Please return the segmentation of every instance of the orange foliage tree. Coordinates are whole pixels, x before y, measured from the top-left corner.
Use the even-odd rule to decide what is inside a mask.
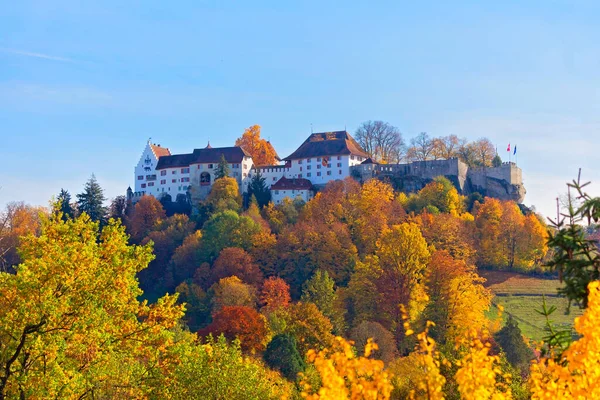
[[[264,350],[266,337],[268,333],[265,318],[254,309],[246,306],[226,306],[213,314],[213,322],[206,328],[199,331],[199,334],[205,336],[209,334],[218,335],[223,334],[228,340],[239,339],[243,350],[252,352]]]
[[[132,238],[136,243],[140,243],[144,238],[152,229],[158,221],[165,218],[166,214],[161,203],[153,196],[146,195],[141,197],[139,201],[135,205],[133,212],[127,222],[128,231],[131,233]]]
[[[260,296],[260,302],[265,309],[271,311],[280,308],[284,308],[288,306],[291,300],[290,293],[290,287],[283,279],[275,277],[271,277],[264,281]]]
[[[277,159],[277,155],[274,148],[269,141],[260,138],[261,128],[259,125],[253,125],[245,130],[242,136],[235,141],[235,146],[243,147],[252,157],[254,164],[258,166],[267,165],[274,165]]]
[[[235,247],[229,247],[222,250],[213,264],[211,272],[211,283],[218,281],[219,279],[231,276],[236,276],[246,283],[257,286],[262,282],[263,278],[262,273],[250,255],[245,250]]]

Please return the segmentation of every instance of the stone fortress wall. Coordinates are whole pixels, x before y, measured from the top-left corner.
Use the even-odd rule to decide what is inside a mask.
[[[497,167],[486,167],[470,168],[457,158],[443,160],[418,161],[404,164],[362,164],[351,168],[353,176],[363,181],[373,178],[384,179],[389,179],[399,191],[414,192],[419,190],[438,176],[443,176],[449,179],[461,194],[467,195],[471,193],[478,192],[485,196],[493,197],[505,200],[513,200],[519,203],[523,202],[526,192],[522,178],[522,171],[515,163],[506,162]]]

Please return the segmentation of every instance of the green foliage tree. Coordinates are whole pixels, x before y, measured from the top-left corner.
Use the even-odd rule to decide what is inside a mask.
[[[335,307],[337,297],[335,289],[335,282],[329,275],[327,271],[317,270],[309,280],[305,282],[301,297],[301,301],[314,303],[323,314],[328,317],[334,326],[336,333],[342,333],[343,323],[343,318],[337,311]]]
[[[56,199],[56,206],[57,210],[63,214],[62,218],[65,220],[69,218],[74,218],[75,212],[71,204],[71,197],[70,192],[64,189],[61,189]]]
[[[224,154],[221,154],[221,157],[217,167],[217,169],[215,173],[215,180],[222,179],[220,178],[228,177],[230,173],[229,165],[226,159],[225,158]]]
[[[492,160],[492,166],[495,167],[500,167],[502,164],[502,160],[501,158],[497,153]]]
[[[291,384],[284,380],[278,373],[270,371],[253,359],[243,356],[238,339],[229,344],[223,335],[215,339],[209,337],[204,344],[193,347],[184,347],[181,352],[181,362],[176,365],[174,372],[170,378],[161,385],[152,399],[199,400],[215,400],[219,399],[238,400],[277,400],[290,397],[291,391]]]
[[[269,343],[266,348],[263,358],[269,367],[273,369],[281,372],[283,376],[292,381],[296,379],[298,373],[304,371],[307,365],[298,350],[296,341],[294,337],[286,334],[278,334]]]
[[[245,216],[241,216],[232,210],[227,210],[213,215],[204,225],[201,250],[202,256],[205,260],[213,260],[225,247],[238,247],[247,250],[252,246],[252,236],[260,232],[261,227],[250,218]]]
[[[255,197],[258,204],[259,208],[261,208],[268,204],[271,200],[271,193],[269,189],[266,184],[266,179],[258,171],[252,178],[249,185],[248,190],[248,195]]]
[[[522,333],[517,323],[510,314],[505,325],[501,330],[496,333],[494,337],[497,342],[505,353],[508,361],[514,368],[518,369],[521,373],[526,372],[529,368],[530,361],[534,358],[533,352],[529,346],[524,341]]]
[[[95,175],[92,175],[85,185],[83,193],[77,194],[77,201],[78,211],[81,213],[86,213],[94,221],[99,221],[102,225],[106,218],[106,209],[103,204],[106,199],[104,196],[103,190],[97,181]]]

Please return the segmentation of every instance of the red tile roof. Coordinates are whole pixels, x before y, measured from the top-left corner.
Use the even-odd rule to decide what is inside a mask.
[[[281,179],[271,186],[271,190],[309,190],[312,188],[312,184],[309,180],[301,178],[297,178],[289,179],[283,176]]]
[[[334,132],[312,133],[305,142],[293,153],[283,160],[299,159],[323,156],[348,155],[351,154],[368,158],[368,156],[358,143],[345,131],[338,131]]]
[[[163,156],[170,156],[171,154],[170,150],[168,148],[162,147],[159,145],[150,144],[151,149],[157,158],[159,158]]]

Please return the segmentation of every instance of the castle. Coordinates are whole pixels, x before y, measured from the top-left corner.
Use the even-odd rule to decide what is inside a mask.
[[[362,181],[374,178],[388,180],[399,190],[410,192],[418,191],[437,176],[444,176],[452,182],[461,194],[478,192],[485,196],[522,202],[526,193],[520,168],[515,163],[504,163],[498,167],[470,168],[458,159],[418,161],[404,164],[380,164],[373,162],[357,142],[345,131],[312,133],[292,154],[282,160],[282,164],[267,166],[255,166],[250,154],[241,147],[230,147],[214,148],[209,144],[205,147],[186,154],[172,154],[168,148],[148,142],[134,171],[134,190],[129,188],[127,194],[129,199],[135,203],[142,195],[150,195],[159,198],[168,194],[174,202],[183,195],[195,204],[207,196],[212,186],[219,161],[224,157],[229,167],[229,176],[237,180],[242,193],[247,193],[250,181],[254,175],[260,173],[271,191],[273,203],[279,204],[287,197],[307,201],[311,199],[315,191],[325,186],[329,181],[342,180],[349,176]]]

